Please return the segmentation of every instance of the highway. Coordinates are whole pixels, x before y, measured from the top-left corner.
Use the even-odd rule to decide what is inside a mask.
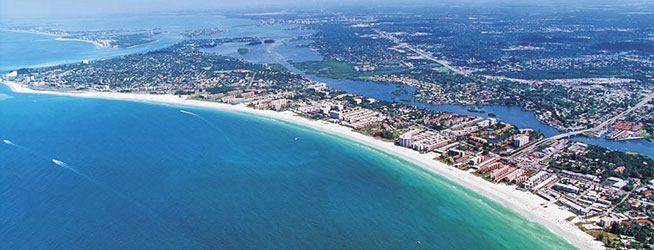
[[[569,132],[542,139],[531,144],[527,147],[518,150],[509,157],[508,158],[519,156],[525,152],[530,152],[543,143],[549,142],[582,134],[599,131],[602,129],[635,110],[640,108],[645,105],[654,98],[654,93],[651,93],[634,106],[592,128]],[[438,63],[457,74],[468,75],[469,73],[452,66],[446,61],[440,60],[428,53],[420,49],[415,48],[407,43],[402,41],[394,36],[390,33],[377,29],[373,29],[376,33],[382,37],[390,40],[396,44],[400,48],[407,49],[427,59]],[[534,81],[522,79],[517,79],[501,76],[481,75],[487,79],[507,80],[525,83],[533,83]]]
[[[447,61],[440,60],[426,52],[420,49],[415,48],[407,43],[401,41],[390,33],[376,29],[372,29],[376,32],[382,37],[392,41],[400,48],[407,49],[427,59],[441,64],[448,69],[458,74],[466,75],[466,73],[456,68],[451,66]]]
[[[387,32],[377,29],[373,29],[376,33],[382,37],[392,41],[400,48],[403,48],[411,51],[417,54],[426,59],[436,62],[440,64],[449,70],[457,74],[464,75],[470,75],[471,73],[452,66],[450,65],[448,61],[440,60],[429,53],[422,50],[414,47],[405,42],[402,41],[391,34]],[[535,83],[537,81],[522,79],[512,78],[503,76],[483,75],[478,75],[489,80],[505,80],[512,81],[529,84]]]

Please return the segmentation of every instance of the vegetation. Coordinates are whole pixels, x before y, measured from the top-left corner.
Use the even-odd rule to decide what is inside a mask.
[[[318,76],[323,77],[338,79],[346,79],[363,80],[370,76],[381,73],[380,71],[356,71],[353,65],[349,63],[335,60],[335,59],[328,57],[324,57],[322,61],[293,62],[289,62],[297,68],[309,74],[314,74]]]
[[[566,154],[556,161],[550,163],[551,167],[589,174],[601,174],[604,179],[613,176],[625,179],[630,177],[633,178],[638,178],[646,181],[654,178],[654,159],[648,157],[644,155],[617,151],[597,146],[591,145],[584,154]]]

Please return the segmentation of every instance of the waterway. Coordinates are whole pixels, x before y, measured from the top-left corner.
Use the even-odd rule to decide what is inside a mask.
[[[349,140],[281,121],[240,113],[162,104],[48,95],[15,93],[0,84],[0,241],[3,249],[220,249],[568,249],[572,246],[543,227],[468,189],[398,158]],[[9,69],[131,53],[120,48],[109,53],[86,43],[57,41],[48,36],[9,33],[0,38],[0,48],[11,44],[13,51],[0,59],[0,64]],[[40,46],[47,46],[49,53],[41,54]]]
[[[157,42],[125,49],[100,49],[89,43],[53,41],[55,37],[34,34],[0,31],[0,38],[10,38],[0,40],[0,73],[23,67],[33,67],[108,58],[133,53],[145,52],[169,46],[184,39],[179,33],[189,29],[210,28],[219,28],[227,31],[209,38],[252,37],[275,40],[275,43],[248,46],[243,43],[230,43],[221,45],[207,51],[238,58],[257,63],[277,63],[285,66],[294,72],[316,81],[323,82],[333,88],[364,96],[382,100],[402,102],[430,109],[472,116],[488,117],[492,113],[496,119],[513,124],[520,128],[531,128],[548,136],[560,134],[557,130],[537,120],[533,113],[514,106],[502,106],[492,105],[482,107],[483,113],[469,111],[469,106],[453,105],[434,105],[416,102],[412,98],[414,88],[410,86],[401,86],[404,90],[399,96],[392,93],[399,88],[398,84],[393,84],[343,79],[331,79],[308,74],[292,66],[288,61],[314,61],[323,59],[319,53],[307,47],[311,40],[301,40],[313,32],[309,30],[298,29],[296,25],[262,25],[256,20],[226,17],[210,13],[184,14],[159,13],[155,15],[142,17],[126,16],[114,17],[115,22],[108,23],[104,18],[94,17],[75,19],[57,19],[48,21],[63,30],[134,29],[157,29],[165,33],[157,37]],[[599,138],[578,137],[574,140],[622,151],[642,153],[654,158],[654,143],[642,140],[626,141],[616,141]],[[32,19],[1,24],[5,26],[20,24],[38,25]],[[21,49],[26,39],[35,53],[23,53]],[[238,48],[248,48],[249,52],[245,54],[237,53]]]
[[[312,41],[304,40],[287,42],[289,35],[277,35],[278,42],[274,44],[265,44],[254,46],[236,43],[219,46],[208,51],[238,58],[257,63],[277,63],[285,66],[292,71],[305,77],[316,81],[326,83],[329,87],[364,96],[382,100],[399,102],[429,109],[465,115],[482,117],[487,118],[491,117],[514,125],[520,128],[530,128],[540,132],[549,137],[560,134],[558,130],[538,120],[533,112],[524,110],[516,106],[487,105],[477,109],[484,112],[476,112],[470,111],[470,106],[445,104],[441,105],[433,105],[414,101],[413,94],[415,90],[413,86],[377,82],[346,79],[336,79],[321,77],[312,74],[308,74],[290,64],[289,61],[318,61],[323,59],[319,53],[304,46]],[[643,140],[621,141],[608,140],[604,138],[574,137],[572,140],[605,147],[616,150],[639,153],[654,157],[654,143]],[[249,53],[243,55],[238,53],[237,48],[248,47]],[[405,89],[398,96],[392,92],[399,87]]]

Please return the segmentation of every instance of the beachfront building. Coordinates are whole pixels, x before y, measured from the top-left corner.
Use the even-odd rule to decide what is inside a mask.
[[[584,207],[568,199],[564,198],[563,199],[559,199],[559,202],[565,206],[576,212],[581,214],[585,214],[588,210],[589,209],[584,209]]]
[[[354,108],[342,109],[330,111],[330,118],[332,119],[341,120],[343,125],[357,129],[361,129],[367,127],[379,124],[379,123],[387,118],[379,112],[359,107],[352,107]]]
[[[516,169],[518,170],[514,171],[506,176],[505,178],[508,183],[514,183],[519,184],[525,181],[526,181],[527,177],[525,174],[525,171],[522,169]]]
[[[445,138],[436,132],[434,131],[426,131],[415,136],[414,140],[411,144],[411,148],[415,150],[427,152],[432,151],[435,149],[445,146],[449,143],[449,140]]]
[[[523,187],[530,189],[531,189],[541,182],[546,178],[547,178],[548,174],[546,171],[540,171],[535,174],[531,176],[524,182],[523,183]]]
[[[490,173],[490,178],[496,182],[497,183],[501,181],[505,178],[512,173],[518,169],[509,165],[504,165],[504,166],[494,170]]]
[[[418,130],[413,130],[400,135],[400,136],[398,139],[398,144],[401,146],[406,147],[410,147],[410,146],[412,142],[412,138],[413,134],[421,132]]]
[[[449,142],[449,140],[436,131],[431,130],[427,130],[415,129],[417,130],[412,130],[401,135],[398,139],[398,145],[405,147],[409,147],[415,150],[420,151],[428,152],[447,145]]]

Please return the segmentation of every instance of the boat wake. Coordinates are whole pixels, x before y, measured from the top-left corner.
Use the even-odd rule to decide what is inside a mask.
[[[62,161],[55,159],[50,160],[56,165],[72,172],[80,176],[90,180],[93,182],[95,182],[87,176],[81,173],[66,163]]]
[[[201,116],[192,112],[184,110],[179,110],[179,112],[190,115],[202,118]]]
[[[89,177],[76,170],[76,169],[70,166],[66,163],[62,161],[52,158],[51,162],[60,167],[70,171],[76,174],[77,175],[97,184],[97,182],[93,180]],[[2,142],[8,145],[13,146],[17,148],[27,152],[30,154],[39,158],[47,159],[49,158],[45,156],[27,148],[23,146],[17,144],[7,139],[3,139]]]
[[[13,98],[14,97],[6,94],[1,94],[0,92],[0,101],[1,101]]]
[[[184,110],[179,110],[179,112],[196,117],[201,120],[214,129],[220,131],[218,132],[223,132],[223,130],[207,119],[202,116],[192,112]]]
[[[2,142],[7,145],[15,147],[19,149],[27,151],[31,153],[32,154],[34,154],[35,153],[31,151],[22,146],[17,144],[12,141],[11,141],[8,139],[3,139]]]
[[[112,187],[104,184],[79,171],[65,162],[54,158],[49,161],[62,169],[67,170],[84,179],[94,184],[99,188],[103,190],[108,193],[112,194],[121,199],[134,205],[140,209],[146,212],[148,216],[152,217],[155,222],[160,220],[156,218],[163,218],[163,216],[153,209],[149,207],[142,204],[136,200],[124,194],[119,192]],[[45,159],[49,159],[43,155],[36,152],[25,147],[15,143],[7,139],[3,139],[2,142],[5,144],[10,145],[27,152],[32,155],[38,158]]]

